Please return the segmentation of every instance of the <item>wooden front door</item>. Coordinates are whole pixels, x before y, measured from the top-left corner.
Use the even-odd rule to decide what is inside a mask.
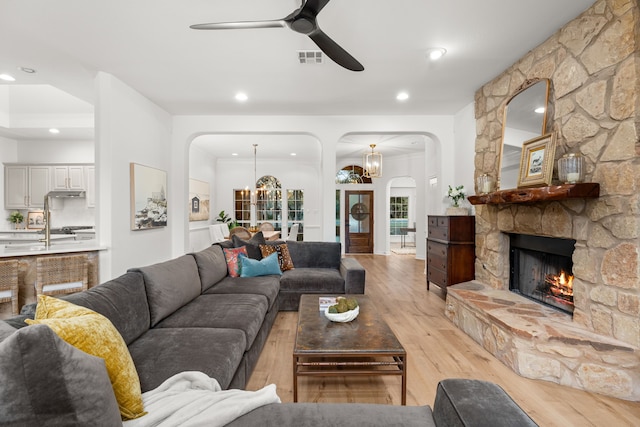
[[[374,222],[373,211],[373,191],[346,191],[345,196],[345,217],[346,221],[345,226],[345,231],[346,253],[373,253],[373,226]]]

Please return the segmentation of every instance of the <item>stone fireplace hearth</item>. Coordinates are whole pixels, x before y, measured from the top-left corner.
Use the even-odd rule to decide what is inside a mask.
[[[580,152],[586,159],[586,181],[600,184],[599,198],[481,205],[476,205],[476,280],[449,288],[446,313],[455,323],[489,351],[521,375],[550,381],[630,400],[640,400],[640,115],[640,6],[633,0],[597,0],[594,5],[476,93],[476,176],[486,173],[494,177],[498,174],[503,112],[508,98],[527,80],[546,77],[551,80],[552,126],[557,135],[556,159],[569,152]],[[572,256],[574,279],[574,316],[535,306],[531,301],[509,292],[509,232],[576,240]]]

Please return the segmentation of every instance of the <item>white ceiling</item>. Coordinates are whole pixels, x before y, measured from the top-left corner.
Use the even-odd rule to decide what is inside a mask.
[[[111,73],[172,114],[285,115],[407,115],[453,114],[474,100],[474,92],[591,5],[595,0],[539,0],[535,2],[507,0],[393,0],[332,0],[318,15],[319,27],[365,66],[364,72],[347,71],[329,60],[319,65],[298,64],[297,50],[317,49],[310,39],[287,28],[209,31],[193,31],[188,25],[220,21],[280,19],[301,5],[297,0],[196,0],[184,1],[152,0],[120,0],[98,1],[76,0],[0,0],[0,41],[0,72],[13,74],[18,81],[1,85],[49,84],[92,104],[94,93],[93,79],[99,70]],[[426,60],[425,53],[429,47],[445,47],[448,54],[434,64]],[[240,104],[233,99],[236,91],[245,91],[250,99]],[[403,103],[394,97],[401,90],[408,91],[411,97]],[[28,67],[38,70],[34,75],[18,71],[18,67]]]

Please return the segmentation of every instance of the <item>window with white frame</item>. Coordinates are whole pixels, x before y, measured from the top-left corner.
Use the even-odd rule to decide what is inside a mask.
[[[402,235],[400,228],[408,228],[409,210],[409,197],[403,196],[392,196],[390,199],[390,235]]]

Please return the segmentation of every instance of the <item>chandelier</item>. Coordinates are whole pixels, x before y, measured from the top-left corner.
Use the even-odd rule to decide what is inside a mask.
[[[374,151],[376,144],[370,144],[371,152],[364,153],[363,157],[363,161],[364,177],[373,178],[378,178],[382,177],[382,154]]]

